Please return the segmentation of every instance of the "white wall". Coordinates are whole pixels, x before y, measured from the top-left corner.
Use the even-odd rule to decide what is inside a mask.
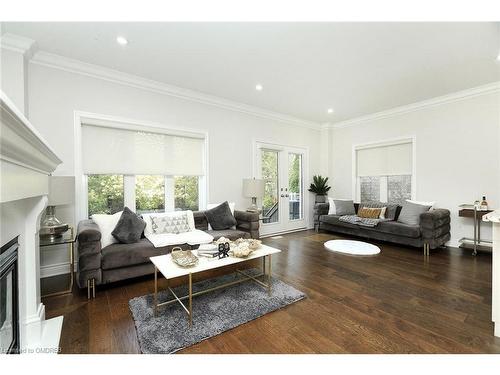
[[[353,197],[352,184],[352,151],[353,145],[409,136],[416,136],[416,199],[424,201],[435,201],[437,207],[448,208],[451,212],[451,246],[458,246],[457,241],[462,237],[472,237],[472,222],[468,219],[458,217],[458,204],[471,203],[485,195],[491,207],[500,208],[500,93],[495,92],[435,106],[427,106],[415,111],[388,118],[363,122],[355,125],[330,130],[330,143],[333,154],[329,170],[334,188],[330,195],[339,198],[349,198]],[[491,239],[491,226],[483,223],[482,237]]]
[[[27,80],[27,72],[25,58],[23,54],[2,48],[0,48],[0,65],[1,69],[0,80],[0,86],[3,92],[9,97],[19,110],[23,112],[24,115],[27,115],[28,103],[26,90]]]
[[[75,170],[74,163],[74,111],[78,110],[163,124],[167,127],[186,127],[208,132],[209,138],[209,202],[217,202],[225,200],[235,201],[237,208],[243,209],[249,205],[249,199],[242,197],[242,178],[252,177],[253,165],[253,140],[263,140],[268,142],[309,148],[309,174],[306,178],[306,184],[310,181],[312,174],[319,174],[320,156],[320,131],[291,125],[191,101],[181,99],[78,74],[34,64],[29,65],[29,105],[30,120],[50,143],[57,154],[63,161],[56,171],[57,175],[73,175]],[[45,276],[51,269],[61,272],[66,266],[67,256],[65,247],[43,250],[41,261]],[[74,224],[74,207],[61,207],[57,210],[59,218]],[[314,200],[311,196],[308,213],[312,216],[312,205]]]

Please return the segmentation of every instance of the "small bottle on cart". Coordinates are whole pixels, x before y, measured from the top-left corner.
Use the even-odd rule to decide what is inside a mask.
[[[487,197],[483,196],[480,206],[480,210],[488,210],[488,204],[486,200],[486,198]]]

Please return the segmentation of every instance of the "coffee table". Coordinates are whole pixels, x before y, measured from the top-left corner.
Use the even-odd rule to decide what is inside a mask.
[[[154,303],[154,316],[157,316],[158,308],[177,302],[181,305],[186,312],[189,320],[189,325],[192,326],[192,301],[193,297],[250,280],[267,289],[270,296],[272,291],[271,287],[272,255],[282,251],[264,244],[258,249],[245,258],[229,257],[220,259],[214,258],[199,257],[199,262],[196,266],[188,268],[184,268],[177,265],[172,259],[170,254],[152,257],[149,258],[156,268],[154,274],[155,280]],[[243,277],[237,280],[193,293],[192,288],[192,275],[200,272],[245,262],[262,257],[262,272],[257,275],[250,275],[240,270],[236,270]],[[178,296],[168,284],[169,280],[174,278],[188,276],[188,294],[184,296]],[[170,300],[158,303],[158,270],[167,281],[167,290],[171,293],[174,298]],[[187,306],[181,301],[188,300]],[[266,257],[268,266],[266,271]]]

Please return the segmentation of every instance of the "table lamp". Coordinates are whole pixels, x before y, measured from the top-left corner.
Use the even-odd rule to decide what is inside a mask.
[[[246,210],[248,211],[257,212],[261,212],[257,206],[257,198],[262,198],[264,195],[265,180],[259,179],[251,178],[253,179],[243,179],[243,196],[252,198],[252,205]]]
[[[58,238],[62,236],[62,234],[68,230],[69,226],[67,223],[62,223],[56,216],[56,206],[70,204],[74,202],[75,182],[74,176],[49,176],[49,183],[48,206],[46,207],[45,216],[42,220],[39,233],[40,236],[50,241],[54,241]]]

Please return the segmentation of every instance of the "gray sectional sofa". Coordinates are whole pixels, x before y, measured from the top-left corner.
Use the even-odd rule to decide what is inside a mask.
[[[376,227],[370,227],[362,226],[345,222],[339,220],[340,215],[328,215],[329,207],[329,203],[316,203],[314,209],[314,220],[316,229],[344,234],[364,238],[385,241],[414,247],[423,248],[424,254],[429,254],[430,250],[437,248],[445,244],[450,238],[450,211],[446,209],[434,209],[420,214],[420,225],[408,225],[397,221],[399,214],[401,210],[401,206],[397,206],[394,220],[380,222]],[[360,204],[354,203],[355,211],[358,212]],[[381,202],[376,202],[373,206],[378,207],[382,206]],[[371,206],[367,202],[364,206]]]
[[[154,269],[148,257],[169,253],[174,246],[168,246],[155,248],[151,242],[143,236],[139,242],[130,244],[117,243],[101,248],[101,234],[97,225],[91,220],[83,220],[78,224],[77,233],[78,267],[76,280],[79,288],[87,288],[90,297],[90,290],[94,289],[95,295],[95,286],[154,273]],[[236,228],[219,231],[208,230],[208,221],[203,211],[193,212],[195,221],[195,227],[212,235],[215,240],[221,237],[225,237],[233,240],[239,238],[259,238],[259,214],[241,211],[234,211],[234,216],[237,222]],[[188,244],[178,244],[183,248],[189,248]]]

